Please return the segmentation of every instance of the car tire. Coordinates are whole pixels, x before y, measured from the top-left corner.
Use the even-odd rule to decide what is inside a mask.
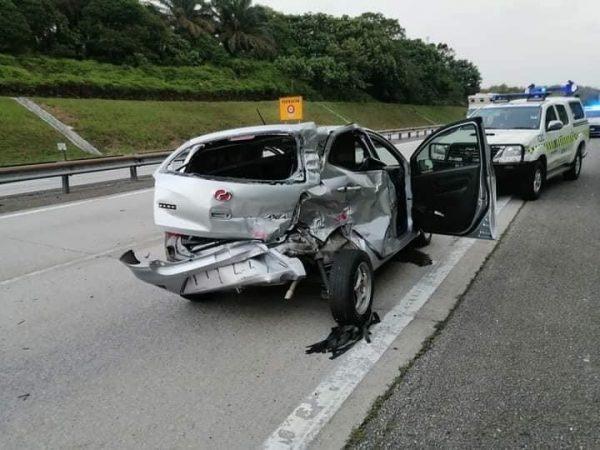
[[[374,273],[368,255],[360,250],[340,250],[335,257],[329,274],[329,304],[334,320],[341,325],[359,325],[365,322],[371,315],[374,290]]]
[[[531,169],[524,180],[521,188],[521,192],[523,199],[532,201],[539,199],[545,180],[545,164],[539,160],[533,164]]]
[[[565,180],[569,180],[573,181],[578,179],[582,168],[583,159],[582,152],[582,147],[580,146],[577,151],[575,158],[569,170],[565,172],[563,176]]]
[[[420,229],[417,236],[411,243],[412,247],[417,248],[422,248],[426,247],[430,245],[432,239],[432,235],[431,233],[427,233],[421,230]]]

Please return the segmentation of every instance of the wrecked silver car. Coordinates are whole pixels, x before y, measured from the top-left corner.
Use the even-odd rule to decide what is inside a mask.
[[[371,313],[374,289],[373,271],[417,239],[426,245],[426,232],[491,239],[494,235],[495,184],[489,150],[480,118],[472,118],[446,126],[427,138],[408,162],[393,145],[378,133],[353,125],[338,127],[318,127],[313,123],[245,128],[209,134],[189,141],[174,152],[155,173],[154,219],[165,232],[166,261],[141,262],[131,250],[120,258],[139,279],[193,300],[199,300],[206,293],[243,288],[247,286],[290,284],[285,297],[291,298],[299,281],[311,274],[319,276],[335,320],[341,324],[355,324],[365,320]]]

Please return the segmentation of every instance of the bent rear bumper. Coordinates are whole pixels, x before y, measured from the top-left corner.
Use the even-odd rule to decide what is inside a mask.
[[[237,242],[223,245],[199,254],[196,258],[181,262],[167,262],[156,260],[148,262],[140,262],[131,250],[122,255],[120,260],[141,280],[181,295],[202,293],[254,285],[276,285],[300,279],[306,276],[304,266],[298,258],[290,258],[258,242]]]

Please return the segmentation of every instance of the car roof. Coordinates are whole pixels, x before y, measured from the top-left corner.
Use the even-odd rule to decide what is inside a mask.
[[[504,103],[492,103],[481,106],[481,109],[488,109],[506,107],[526,107],[547,105],[558,104],[563,104],[567,102],[575,101],[580,102],[580,99],[577,97],[570,97],[556,96],[554,97],[548,97],[543,100],[536,100],[520,99],[512,100],[508,102]]]

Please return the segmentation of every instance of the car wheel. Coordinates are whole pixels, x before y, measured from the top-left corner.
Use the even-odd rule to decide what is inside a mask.
[[[564,179],[569,180],[578,180],[582,167],[583,158],[582,155],[582,148],[580,147],[577,152],[575,159],[571,165],[570,169],[564,173]]]
[[[332,265],[329,277],[329,302],[331,311],[334,318],[340,325],[349,325],[360,324],[369,318],[371,314],[374,289],[374,273],[369,258],[365,252],[358,250],[341,250],[337,254]]]
[[[545,175],[545,167],[542,161],[537,160],[533,165],[531,170],[524,181],[522,187],[522,197],[526,200],[535,200],[539,198],[544,183]]]
[[[417,236],[411,243],[411,245],[415,248],[422,248],[427,246],[430,245],[432,238],[432,234],[430,233],[425,233],[424,231],[420,230],[419,231]]]

